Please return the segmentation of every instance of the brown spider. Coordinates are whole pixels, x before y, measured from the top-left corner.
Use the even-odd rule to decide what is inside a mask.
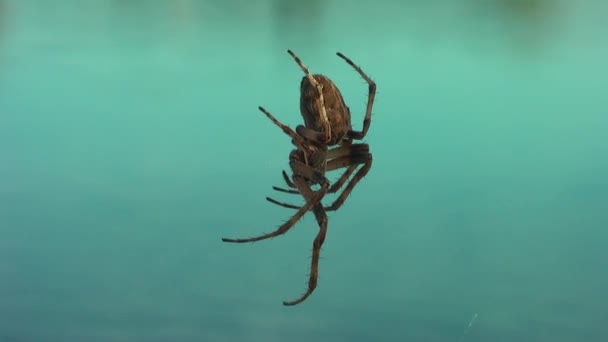
[[[362,130],[357,132],[352,129],[350,113],[339,90],[329,78],[320,74],[312,75],[297,56],[289,49],[288,52],[305,73],[300,86],[300,108],[305,125],[298,125],[295,132],[289,127],[283,124],[262,107],[258,107],[266,116],[292,138],[292,143],[297,147],[290,154],[290,167],[293,173],[291,179],[284,170],[283,177],[291,190],[273,187],[275,190],[302,195],[306,202],[302,207],[280,202],[268,197],[270,202],[289,208],[297,209],[296,213],[275,231],[257,237],[241,239],[222,238],[224,242],[242,243],[262,240],[285,234],[307,212],[312,209],[320,229],[313,243],[311,266],[307,291],[299,298],[293,301],[284,301],[283,305],[295,305],[301,303],[313,292],[317,285],[320,250],[326,235],[328,220],[325,210],[332,211],[340,208],[357,183],[368,173],[372,164],[372,156],[366,143],[353,143],[353,140],[362,140],[369,129],[376,85],[365,73],[349,59],[340,53],[336,53],[356,70],[369,83],[369,93],[367,107]],[[350,177],[360,165],[361,166],[331,206],[325,208],[321,201],[326,193],[337,193]],[[324,173],[343,168],[347,168],[341,176],[331,187]],[[316,192],[311,187],[316,184],[321,186]]]

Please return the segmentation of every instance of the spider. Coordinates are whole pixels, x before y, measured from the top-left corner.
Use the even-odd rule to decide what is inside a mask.
[[[376,89],[375,83],[356,65],[349,58],[338,52],[337,54],[357,71],[369,85],[368,101],[362,131],[356,131],[352,129],[350,113],[339,90],[329,78],[320,74],[312,75],[301,61],[292,51],[287,51],[304,72],[300,87],[300,109],[305,125],[298,125],[295,131],[282,123],[262,107],[258,109],[291,138],[296,149],[292,150],[289,157],[289,164],[292,171],[291,179],[283,169],[283,179],[291,189],[272,187],[278,191],[299,194],[306,200],[303,206],[297,206],[277,201],[269,197],[265,198],[272,203],[297,210],[295,214],[275,231],[255,237],[238,239],[222,238],[224,242],[240,243],[260,241],[284,234],[292,228],[308,211],[312,211],[319,226],[319,231],[313,243],[311,266],[307,291],[296,300],[282,302],[286,306],[296,305],[307,299],[313,292],[317,285],[320,250],[325,239],[328,222],[326,211],[334,211],[340,208],[357,183],[369,172],[372,164],[372,155],[369,151],[369,145],[364,143],[354,143],[353,140],[362,140],[368,131],[371,121],[371,115]],[[342,192],[329,207],[324,207],[321,201],[326,194],[338,192],[349,179],[355,173]],[[325,176],[326,172],[342,169],[347,168],[337,181],[332,186]],[[311,188],[315,185],[320,185],[316,191]]]

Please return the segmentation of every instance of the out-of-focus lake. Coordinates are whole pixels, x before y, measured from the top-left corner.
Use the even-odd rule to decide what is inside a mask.
[[[607,4],[603,1],[528,0],[396,1],[284,1],[2,0],[0,4],[0,342],[65,341],[506,341],[608,341],[608,272],[608,45]],[[299,83],[303,74],[285,50],[292,49],[312,71],[328,75],[339,85],[352,112],[354,129],[361,129],[368,87],[358,74],[334,54],[340,50],[376,81],[379,90],[367,139],[374,156],[374,166],[340,210],[330,213],[328,233],[322,253],[319,288],[304,304],[285,308],[280,302],[297,298],[306,288],[312,242],[319,229],[310,213],[284,236],[253,244],[233,245],[220,242],[220,237],[248,237],[273,230],[294,212],[265,202],[265,195],[296,204],[303,202],[298,196],[273,192],[271,185],[284,186],[280,170],[287,169],[291,140],[256,109],[260,104],[289,126],[300,124]]]

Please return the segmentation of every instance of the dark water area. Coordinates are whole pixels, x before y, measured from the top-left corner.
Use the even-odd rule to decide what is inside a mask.
[[[608,31],[606,2],[545,0],[381,1],[136,1],[0,0],[0,341],[493,341],[607,341],[608,179]],[[291,140],[256,109],[260,104],[292,128],[301,123],[298,86],[303,74],[285,50],[293,49],[313,72],[326,74],[339,86],[351,110],[356,130],[362,125],[367,97],[367,84],[334,53],[340,51],[360,65],[379,86],[367,139],[374,156],[374,166],[340,210],[329,214],[329,230],[322,252],[319,287],[307,301],[297,307],[283,307],[281,301],[294,299],[305,290],[313,240],[319,229],[311,213],[286,235],[251,245],[222,244],[220,237],[247,237],[273,230],[294,212],[265,202],[265,195],[296,204],[303,202],[298,196],[273,192],[272,185],[284,186],[280,171],[288,167]]]

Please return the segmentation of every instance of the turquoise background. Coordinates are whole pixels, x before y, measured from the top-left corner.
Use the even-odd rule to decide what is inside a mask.
[[[539,341],[607,341],[608,235],[608,6],[605,1],[513,0],[412,1],[284,1],[0,0],[0,341]],[[297,196],[272,192],[271,185],[282,185],[281,170],[287,167],[291,141],[256,108],[261,105],[291,127],[301,123],[298,100],[301,71],[285,51],[292,48],[312,71],[329,75],[341,89],[353,114],[354,128],[361,128],[367,92],[366,83],[334,53],[340,51],[353,60],[378,83],[378,94],[367,142],[374,153],[374,167],[338,212],[331,213],[316,292],[299,307],[283,307],[281,301],[294,299],[305,290],[312,242],[319,228],[310,213],[287,235],[255,244],[235,245],[221,243],[220,237],[246,237],[273,230],[294,212],[265,202],[264,196],[301,204]]]

